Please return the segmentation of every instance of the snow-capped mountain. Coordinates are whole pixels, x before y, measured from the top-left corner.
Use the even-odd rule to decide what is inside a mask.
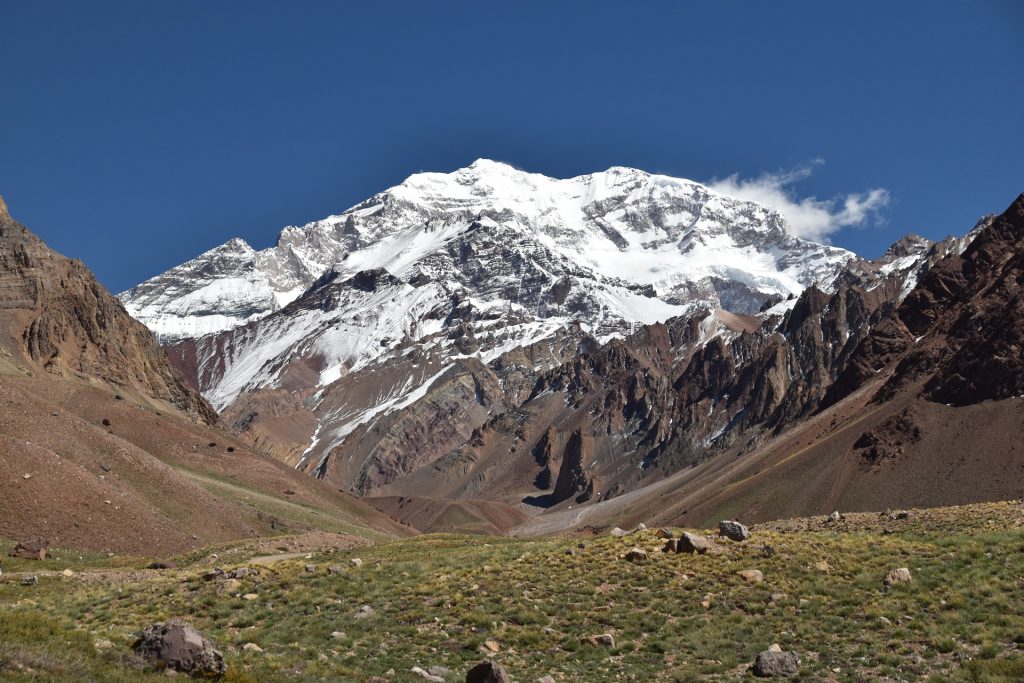
[[[792,237],[779,213],[755,203],[727,197],[694,182],[620,168],[564,180],[523,172],[501,163],[481,160],[452,173],[419,173],[339,215],[283,231],[276,246],[259,252],[237,239],[121,294],[129,311],[172,344],[170,354],[228,420],[285,459],[313,470],[333,451],[358,439],[366,448],[349,458],[352,476],[376,483],[389,481],[402,472],[365,473],[384,420],[412,421],[393,430],[413,448],[429,434],[434,451],[458,444],[515,394],[530,391],[535,374],[562,364],[584,349],[652,323],[720,308],[739,315],[784,313],[791,298],[812,285],[829,291],[838,277],[856,266],[870,273],[872,266],[848,251]],[[702,324],[700,339],[736,333],[712,315]],[[405,409],[424,400],[433,407],[417,416]],[[438,436],[438,421],[449,431]]]
[[[791,237],[780,214],[760,205],[723,196],[697,183],[620,167],[563,181],[525,172],[497,162],[481,160],[453,173],[419,173],[341,214],[300,227],[284,228],[275,246],[258,252],[238,238],[120,294],[128,310],[167,342],[226,330],[262,317],[294,300],[332,267],[344,278],[365,270],[382,268],[398,278],[456,282],[462,285],[484,272],[487,280],[496,263],[484,254],[475,260],[482,273],[444,272],[453,260],[435,257],[453,246],[473,242],[469,226],[482,227],[525,261],[534,261],[537,275],[548,278],[558,300],[565,288],[551,275],[579,275],[612,292],[604,302],[610,330],[621,322],[649,322],[682,312],[682,306],[703,305],[753,313],[771,295],[797,294],[812,283],[826,284],[854,257],[851,252]],[[492,281],[485,299],[517,302],[518,283]],[[536,310],[546,318],[559,311]]]

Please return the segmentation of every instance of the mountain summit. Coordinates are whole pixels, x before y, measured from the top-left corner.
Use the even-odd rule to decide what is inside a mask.
[[[482,159],[452,173],[419,173],[336,216],[282,231],[275,246],[258,252],[238,238],[120,294],[129,311],[166,341],[223,331],[260,318],[289,304],[332,268],[342,279],[380,268],[406,281],[433,281],[447,290],[466,289],[491,306],[518,307],[539,318],[580,318],[604,336],[630,323],[649,323],[685,312],[698,304],[752,314],[770,297],[795,295],[811,284],[826,285],[855,256],[848,251],[789,236],[782,215],[757,203],[729,198],[695,182],[620,167],[564,180],[521,171],[502,163]],[[503,278],[501,259],[509,269]]]

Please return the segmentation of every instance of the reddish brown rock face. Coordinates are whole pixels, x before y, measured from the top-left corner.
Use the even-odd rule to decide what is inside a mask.
[[[103,287],[80,261],[68,259],[54,252],[23,226],[12,219],[4,205],[0,205],[0,329],[0,348],[14,363],[39,371],[86,380],[94,378],[165,400],[197,418],[212,424],[217,422],[216,414],[205,400],[185,383],[181,375],[173,370],[149,330],[128,315],[120,302]]]

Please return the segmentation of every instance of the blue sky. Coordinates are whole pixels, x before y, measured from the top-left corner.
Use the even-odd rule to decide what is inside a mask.
[[[336,213],[420,170],[453,170],[483,156],[563,178],[622,164],[702,181],[717,179],[742,191],[776,198],[792,211],[805,210],[803,229],[873,258],[908,230],[934,237],[967,231],[981,214],[1003,210],[1024,188],[1024,4],[1012,0],[984,2],[513,2],[90,2],[0,1],[0,188],[14,215],[58,250],[83,260],[116,292],[238,235],[260,248],[271,244],[280,228]]]

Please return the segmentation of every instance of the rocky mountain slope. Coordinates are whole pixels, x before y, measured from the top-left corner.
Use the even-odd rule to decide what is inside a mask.
[[[54,546],[137,553],[177,552],[208,543],[319,528],[361,536],[412,533],[370,507],[255,451],[218,427],[218,416],[172,367],[153,335],[126,313],[120,302],[102,287],[82,264],[59,255],[13,219],[0,201],[0,470],[4,471],[3,499],[0,503],[0,538],[44,538]]]
[[[780,215],[759,205],[725,197],[695,183],[622,168],[560,181],[483,160],[451,174],[419,174],[338,216],[283,232],[276,247],[256,253],[238,239],[122,294],[128,309],[169,342],[173,361],[249,440],[306,469],[322,467],[327,454],[337,447],[370,449],[375,439],[367,434],[404,407],[434,405],[406,421],[398,441],[429,443],[428,452],[399,465],[362,453],[346,479],[361,491],[423,465],[465,440],[506,397],[514,404],[531,388],[536,374],[576,356],[581,349],[625,335],[643,325],[718,307],[749,315],[817,284],[827,289],[840,273],[879,269],[848,252],[789,236]],[[434,407],[449,416],[446,434],[425,426]],[[227,327],[217,334],[196,334]]]
[[[199,419],[212,423],[217,422],[217,415],[203,398],[195,392],[169,364],[165,354],[149,331],[128,315],[119,300],[106,291],[80,261],[68,259],[51,250],[23,226],[12,219],[4,202],[0,199],[0,327],[0,360],[54,375],[104,381],[114,386],[168,402]]]
[[[874,382],[879,368],[864,348],[906,351],[907,333],[889,330],[910,305],[945,279],[979,235],[998,234],[1007,216],[984,219],[963,237],[935,243],[910,234],[875,262],[787,236],[780,216],[756,205],[725,198],[695,184],[623,168],[561,182],[483,161],[451,174],[420,174],[337,217],[284,232],[278,246],[260,253],[234,242],[124,294],[127,301],[173,339],[197,320],[163,305],[161,297],[225,288],[218,264],[235,251],[230,271],[265,280],[274,300],[234,317],[232,328],[197,338],[180,338],[168,348],[173,360],[244,438],[340,489],[378,496],[386,509],[429,509],[436,518],[447,514],[443,499],[466,501],[450,513],[457,519],[484,499],[550,515],[626,496],[715,460],[764,452],[788,431],[813,420],[838,400]],[[201,270],[205,278],[191,283],[187,274]],[[291,263],[288,278],[281,279],[282,263]]]

